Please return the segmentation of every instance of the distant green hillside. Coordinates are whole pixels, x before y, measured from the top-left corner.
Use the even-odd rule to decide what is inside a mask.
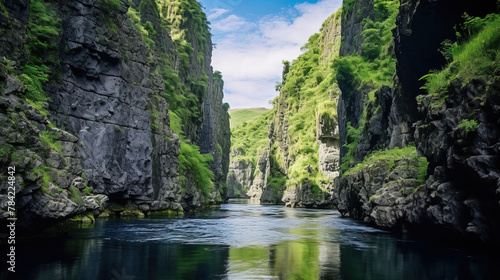
[[[244,122],[250,122],[256,119],[261,115],[270,110],[265,108],[261,107],[259,108],[235,109],[233,109],[228,111],[230,116],[230,128],[232,129],[237,126],[243,123]]]

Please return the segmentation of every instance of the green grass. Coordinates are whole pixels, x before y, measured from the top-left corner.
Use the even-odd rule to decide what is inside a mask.
[[[361,91],[366,92],[364,108],[359,120],[358,127],[347,126],[347,136],[346,143],[342,143],[347,149],[346,155],[342,157],[341,170],[343,174],[348,170],[350,165],[354,162],[356,153],[356,148],[359,143],[360,136],[367,128],[369,121],[368,116],[372,116],[377,112],[378,107],[368,105],[376,103],[375,92],[384,85],[393,86],[393,78],[396,72],[396,61],[393,50],[394,46],[392,31],[396,26],[395,22],[399,9],[399,1],[395,0],[374,0],[374,20],[367,18],[363,19],[363,32],[359,35],[363,37],[363,45],[360,53],[354,53],[348,56],[335,58],[331,67],[335,73],[335,78],[343,92],[344,99],[352,98]],[[359,3],[351,1],[344,1],[343,9],[351,11]],[[357,7],[357,9],[363,9],[363,7]]]
[[[427,90],[428,93],[440,96],[446,95],[450,82],[458,78],[465,84],[469,82],[473,79],[484,78],[491,81],[500,79],[496,75],[500,69],[500,34],[499,30],[500,24],[500,15],[496,14],[491,14],[483,19],[475,18],[468,18],[465,24],[468,28],[468,40],[464,42],[445,43],[445,56],[449,59],[449,64],[439,71],[433,71],[420,79],[426,79],[426,83],[422,88]]]
[[[230,116],[230,128],[233,129],[233,128],[242,124],[245,122],[249,123],[250,122],[257,119],[260,116],[270,110],[265,108],[261,107],[259,108],[234,109],[228,111],[228,112]]]
[[[91,196],[92,194],[93,188],[89,186],[86,186],[83,190],[83,191],[87,196]]]
[[[72,186],[71,185],[68,189],[70,194],[70,199],[75,202],[79,203],[79,202],[83,201],[83,199],[80,192],[76,187]]]
[[[33,168],[33,171],[36,176],[42,175],[42,191],[45,187],[45,189],[48,193],[47,187],[48,187],[50,182],[52,182],[52,178],[50,170],[51,169],[44,165],[41,165],[41,166]]]
[[[29,59],[22,68],[22,72],[19,76],[19,80],[23,83],[27,90],[24,96],[27,102],[37,109],[43,115],[48,115],[47,106],[47,102],[51,100],[46,96],[43,85],[48,82],[50,78],[55,76],[51,69],[60,63],[58,59],[56,41],[61,31],[62,21],[54,11],[50,4],[42,0],[38,1],[30,0],[30,15],[28,25],[28,34],[30,38],[29,42],[25,47],[29,55]]]
[[[120,0],[98,0],[99,5],[107,12],[115,12],[119,11],[120,6],[121,2]]]
[[[416,148],[413,146],[409,146],[404,148],[396,148],[389,150],[374,151],[370,154],[360,163],[353,167],[349,169],[343,174],[344,176],[358,172],[367,167],[374,164],[378,164],[383,162],[386,166],[387,173],[391,172],[395,167],[395,162],[403,158],[408,158],[415,159],[418,163],[418,177],[416,178],[420,184],[425,183],[425,178],[427,174],[428,164],[428,160],[424,157],[419,157]]]

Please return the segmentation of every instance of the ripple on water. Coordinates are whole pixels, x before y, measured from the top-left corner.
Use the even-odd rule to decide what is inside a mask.
[[[125,224],[121,223],[108,223],[104,230],[106,236],[110,236],[112,240],[132,242],[154,242],[184,244],[227,245],[235,247],[252,246],[267,246],[289,240],[294,240],[316,236],[316,231],[332,231],[328,228],[337,225],[325,222],[339,216],[333,211],[302,209],[292,209],[279,206],[244,205],[223,205],[220,211],[199,214],[192,217],[164,219],[146,219],[131,221]]]

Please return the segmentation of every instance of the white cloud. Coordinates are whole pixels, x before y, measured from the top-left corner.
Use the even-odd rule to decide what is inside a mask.
[[[213,53],[213,63],[214,69],[221,71],[224,77],[225,85],[225,102],[229,103],[231,108],[270,107],[268,101],[273,99],[278,94],[274,88],[276,81],[281,81],[282,63],[283,59],[291,61],[301,54],[300,49],[307,41],[310,36],[319,31],[323,21],[340,7],[342,0],[323,0],[315,4],[307,3],[295,5],[294,9],[278,15],[269,15],[262,18],[257,22],[253,24],[238,16],[232,15],[212,23],[212,30],[224,32],[230,32],[216,42],[217,46]],[[291,17],[294,13],[297,16]]]
[[[219,8],[215,8],[217,9],[212,9],[211,12],[214,12],[208,16],[208,20],[213,20],[218,18],[224,14],[230,12],[230,10]]]
[[[251,24],[250,23],[245,21],[244,19],[235,15],[229,15],[229,16],[212,24],[212,30],[216,30],[218,31],[225,32],[240,31],[239,29],[242,27],[247,27]]]

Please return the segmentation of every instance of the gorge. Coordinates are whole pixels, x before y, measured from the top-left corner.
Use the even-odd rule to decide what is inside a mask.
[[[493,34],[498,27],[498,14],[493,13],[498,7],[497,1],[481,1],[478,5],[467,2],[452,2],[442,1],[371,1],[344,1],[342,8],[325,21],[320,33],[313,35],[304,47],[306,51],[293,62],[284,62],[283,81],[279,86],[280,94],[273,102],[274,109],[257,120],[233,129],[231,165],[228,180],[237,191],[263,203],[282,203],[290,207],[336,208],[342,215],[361,220],[378,228],[426,233],[431,236],[499,245],[498,232],[500,224],[498,130],[498,36]],[[268,128],[267,136],[261,131]]]
[[[496,0],[460,1],[442,0],[344,0],[302,47],[300,56],[291,61],[282,60],[283,68],[270,109],[229,110],[230,104],[224,102],[224,74],[212,68],[213,36],[202,0],[7,0],[0,2],[0,192],[2,263],[12,217],[16,218],[18,266],[34,268],[19,274],[26,279],[109,279],[126,270],[141,279],[349,279],[495,279],[498,275],[500,236],[500,2]],[[45,261],[35,254],[53,250]],[[13,276],[2,269],[1,279]],[[85,270],[91,263],[97,270]]]

